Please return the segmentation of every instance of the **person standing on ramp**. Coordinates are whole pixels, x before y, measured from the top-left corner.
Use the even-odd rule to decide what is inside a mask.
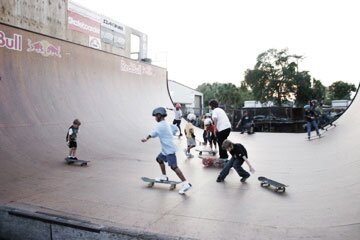
[[[159,164],[162,174],[162,175],[154,180],[159,181],[168,181],[168,177],[166,175],[166,171],[164,162],[166,162],[182,181],[182,187],[179,191],[180,194],[183,194],[193,186],[187,181],[179,167],[177,165],[176,151],[177,151],[176,147],[173,141],[173,136],[177,133],[177,128],[173,125],[171,125],[165,121],[165,117],[167,116],[166,109],[162,107],[159,107],[153,110],[152,114],[155,118],[156,122],[158,123],[153,131],[145,138],[140,141],[147,142],[150,138],[154,138],[159,137],[162,149],[161,148],[161,153],[157,156],[156,160]]]

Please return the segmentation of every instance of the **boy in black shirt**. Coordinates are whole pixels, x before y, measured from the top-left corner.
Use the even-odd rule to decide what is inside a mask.
[[[228,151],[232,156],[231,158],[226,164],[220,173],[216,181],[219,182],[223,182],[226,177],[229,173],[230,169],[233,167],[241,178],[240,182],[245,182],[248,177],[249,179],[250,175],[250,174],[242,168],[242,163],[243,165],[244,161],[248,164],[250,171],[250,172],[254,173],[255,171],[247,159],[248,156],[245,147],[241,144],[237,143],[237,144],[232,143],[230,140],[225,140],[222,145],[222,148]]]
[[[77,160],[76,156],[77,142],[77,135],[79,131],[79,126],[80,128],[81,122],[77,119],[76,118],[73,122],[72,126],[69,127],[68,132],[66,136],[66,141],[69,148],[69,154],[68,158],[71,159]]]

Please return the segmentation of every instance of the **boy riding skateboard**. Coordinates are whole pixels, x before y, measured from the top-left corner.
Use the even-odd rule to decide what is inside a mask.
[[[182,181],[182,187],[179,191],[180,194],[183,194],[193,186],[187,181],[179,167],[177,165],[176,151],[176,147],[173,141],[173,136],[177,133],[177,128],[173,125],[168,124],[165,120],[166,115],[167,117],[166,109],[162,107],[157,107],[159,108],[154,109],[152,114],[157,122],[158,123],[153,131],[145,138],[140,141],[145,142],[151,138],[159,137],[162,149],[161,148],[161,153],[157,156],[156,160],[159,164],[162,174],[162,175],[154,180],[161,181],[168,181],[168,177],[166,175],[166,171],[164,162],[166,162]]]
[[[77,160],[76,156],[77,142],[77,135],[79,131],[79,126],[80,128],[81,122],[77,119],[76,118],[73,122],[72,126],[69,127],[66,137],[66,141],[69,148],[69,154],[68,159],[70,159]]]

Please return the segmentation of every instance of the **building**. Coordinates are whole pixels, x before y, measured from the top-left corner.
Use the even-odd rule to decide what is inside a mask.
[[[203,95],[202,93],[182,84],[172,80],[168,80],[169,91],[171,98],[174,103],[181,103],[182,107],[182,110],[184,114],[190,113],[194,113],[195,115],[200,116],[203,114]]]

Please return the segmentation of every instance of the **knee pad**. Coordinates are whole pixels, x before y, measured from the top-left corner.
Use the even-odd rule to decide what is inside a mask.
[[[171,166],[171,168],[174,172],[178,167],[176,166]]]

